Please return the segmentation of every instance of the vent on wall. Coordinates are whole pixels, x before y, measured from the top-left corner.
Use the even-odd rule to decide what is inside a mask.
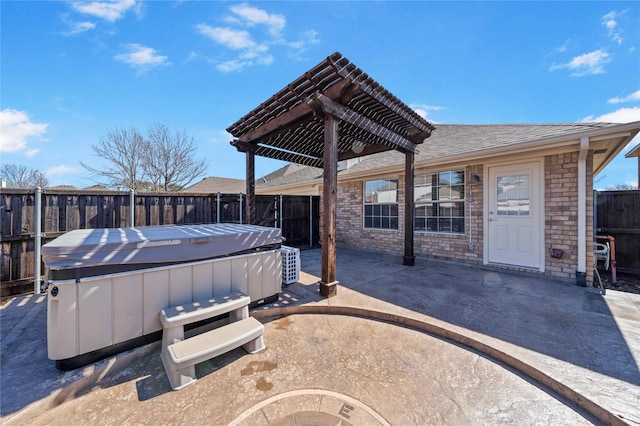
[[[602,154],[607,152],[607,150],[605,147],[604,149],[600,149],[594,150],[593,154]]]

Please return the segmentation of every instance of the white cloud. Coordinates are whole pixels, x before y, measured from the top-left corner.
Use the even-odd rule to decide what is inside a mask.
[[[601,21],[602,25],[607,28],[609,37],[618,44],[622,44],[623,40],[621,34],[621,30],[618,30],[618,23],[617,18],[621,14],[615,11],[612,11],[602,16]]]
[[[227,26],[213,26],[202,23],[194,26],[198,33],[207,37],[216,43],[235,52],[235,57],[229,58],[217,64],[217,69],[224,72],[239,71],[247,67],[258,65],[269,65],[275,62],[275,57],[269,50],[274,46],[284,46],[294,51],[293,56],[297,56],[311,45],[319,42],[316,31],[310,30],[303,32],[300,40],[291,42],[287,41],[283,35],[286,25],[286,19],[283,15],[271,14],[265,10],[250,6],[245,3],[230,6],[231,15],[224,17]],[[260,29],[266,29],[266,35],[257,31]]]
[[[77,167],[62,165],[57,165],[59,166],[54,166],[50,167],[45,170],[45,174],[48,176],[53,176],[63,174],[72,173],[76,173],[80,171],[81,169]]]
[[[288,42],[287,45],[294,50],[299,53],[303,52],[307,50],[309,46],[317,44],[320,42],[317,32],[313,30],[309,30],[302,33],[300,40],[296,41]]]
[[[429,111],[437,111],[445,109],[444,107],[438,106],[434,106],[423,104],[411,104],[410,107],[420,116],[426,120],[429,114]]]
[[[275,14],[268,14],[265,10],[252,7],[245,3],[230,7],[230,10],[239,17],[246,25],[251,26],[259,25],[261,24],[266,26],[268,31],[272,36],[276,37],[280,35],[286,24],[286,20],[284,16]]]
[[[603,48],[595,51],[587,53],[574,57],[572,60],[565,64],[555,64],[550,67],[550,71],[553,71],[561,69],[569,69],[573,71],[571,75],[574,76],[579,76],[600,74],[605,72],[604,65],[610,61],[609,56],[610,56]]]
[[[221,44],[226,47],[235,50],[237,50],[253,48],[256,44],[252,39],[250,33],[244,30],[235,30],[230,28],[212,27],[204,24],[195,25],[199,33],[208,37],[217,43]]]
[[[230,141],[234,140],[235,138],[230,133],[225,130],[219,130],[209,139],[209,143],[218,145],[216,144],[228,145]]]
[[[607,102],[613,104],[631,102],[640,101],[640,90],[636,90],[638,91],[634,92],[627,96],[623,98],[615,97],[608,100]]]
[[[239,51],[239,57],[235,59],[225,61],[217,65],[217,69],[223,72],[227,72],[238,71],[255,63],[263,65],[270,65],[273,61],[273,56],[267,53],[269,49],[267,45],[256,43],[249,32],[245,30],[238,30],[230,28],[214,27],[203,24],[195,26],[199,33],[206,36],[215,42],[229,49]]]
[[[553,50],[554,54],[555,52],[564,53],[568,50],[569,46],[572,44],[572,40],[571,39],[567,39],[564,43],[564,44],[559,47],[558,47]]]
[[[99,1],[87,2],[75,2],[71,3],[71,7],[77,12],[97,17],[109,22],[114,22],[122,18],[128,10],[136,6],[136,0],[120,0],[116,1],[103,2]],[[139,14],[140,9],[138,9]]]
[[[258,58],[257,59],[257,63],[261,64],[262,65],[271,65],[275,60],[273,56],[269,54],[270,55],[263,55]]]
[[[246,67],[252,65],[252,61],[246,61],[230,60],[221,63],[216,66],[217,69],[223,72],[230,72],[237,71],[241,70]]]
[[[67,24],[70,29],[62,34],[69,36],[80,34],[93,29],[97,26],[95,23],[87,21],[79,22],[68,21]]]
[[[599,122],[622,123],[627,123],[636,121],[640,121],[640,107],[634,107],[630,108],[621,108],[615,111],[598,116],[590,116],[586,117],[581,121],[588,122]]]
[[[155,49],[134,43],[126,46],[128,52],[114,56],[115,59],[130,65],[134,68],[138,69],[138,73],[143,73],[153,68],[161,66],[168,65],[167,56],[158,55]]]
[[[607,29],[611,31],[615,29],[617,23],[615,20],[616,15],[615,11],[612,11],[602,17],[602,23]]]
[[[30,137],[41,137],[46,131],[48,123],[33,123],[26,112],[6,108],[0,112],[0,152],[16,152],[26,150],[27,146],[27,139]],[[26,154],[33,153],[33,150],[27,152]]]

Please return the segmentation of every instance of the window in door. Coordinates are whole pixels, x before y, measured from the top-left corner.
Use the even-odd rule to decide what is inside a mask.
[[[518,175],[500,176],[497,179],[497,215],[502,216],[529,216],[530,212],[529,179],[529,174]]]

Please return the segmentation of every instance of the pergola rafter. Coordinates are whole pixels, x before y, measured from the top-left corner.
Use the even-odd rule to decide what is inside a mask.
[[[320,287],[321,293],[327,297],[335,294],[337,282],[335,278],[335,235],[337,180],[337,161],[390,150],[398,150],[406,155],[405,180],[405,264],[413,265],[413,162],[416,146],[429,137],[434,127],[340,54],[336,52],[268,99],[227,129],[236,139],[230,143],[247,156],[247,217],[253,222],[254,184],[254,155],[316,167],[324,168],[323,184],[322,281]]]

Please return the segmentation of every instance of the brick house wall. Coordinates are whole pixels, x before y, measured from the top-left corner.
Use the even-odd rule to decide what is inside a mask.
[[[571,280],[576,278],[577,252],[577,199],[578,195],[577,174],[578,151],[546,156],[544,160],[545,234],[545,268],[544,275],[561,279]],[[388,175],[386,178],[398,179],[399,230],[381,230],[363,229],[363,180],[339,181],[337,206],[336,239],[337,245],[392,253],[402,255],[404,251],[404,175]],[[471,166],[470,174],[480,176],[480,183],[466,186],[465,203],[465,235],[415,231],[414,237],[414,252],[416,256],[440,259],[478,265],[483,262],[483,215],[484,207],[483,184],[485,180],[483,174],[483,163]],[[592,154],[587,159],[586,213],[587,263],[586,277],[588,284],[592,282],[593,274],[592,267],[593,234],[592,219],[593,215]],[[552,248],[560,248],[565,252],[562,259],[552,258],[548,251]],[[531,269],[505,266],[506,269],[531,271]],[[416,169],[416,175],[427,171]]]
[[[337,230],[336,241],[339,245],[400,254],[404,254],[404,175],[395,175],[386,177],[398,180],[398,189],[399,230],[389,230],[363,229],[363,201],[364,181],[343,181],[339,182],[337,216]],[[465,234],[447,234],[417,231],[414,234],[414,252],[416,256],[458,261],[476,264],[482,263],[482,253],[483,189],[482,184],[467,185],[467,191],[465,205],[466,217],[465,222]],[[469,195],[473,196],[471,207],[471,241],[474,245],[473,250],[469,250]],[[478,174],[482,183],[482,164],[471,167],[471,174]],[[423,170],[416,170],[416,174],[427,173]]]
[[[545,156],[545,245],[547,252],[545,263],[545,274],[557,277],[576,278],[576,272],[578,244],[577,236],[578,224],[578,186],[577,182],[578,170],[577,166],[578,152]],[[591,154],[587,157],[586,213],[588,218],[586,222],[587,256],[586,280],[590,283],[593,278],[593,271],[591,267],[593,260],[593,187],[592,180],[593,158]],[[552,258],[549,254],[550,248],[561,248],[565,254],[562,259]]]
[[[394,179],[398,177],[399,230],[391,230],[363,229],[363,181],[357,181],[339,182],[336,221],[336,244],[344,246],[362,248],[370,250],[395,253],[404,253],[404,219],[404,180],[398,176],[393,176]]]

